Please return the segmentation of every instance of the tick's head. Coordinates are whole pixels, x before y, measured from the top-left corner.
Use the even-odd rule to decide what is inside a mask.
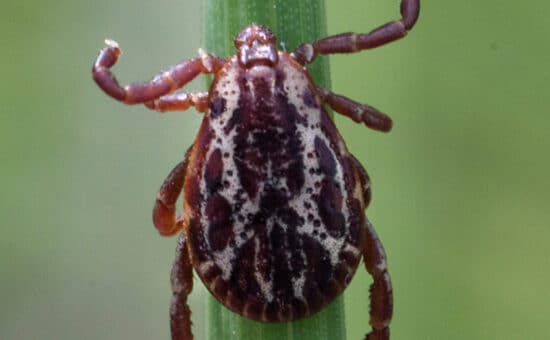
[[[239,63],[243,66],[247,68],[257,65],[273,66],[277,61],[277,51],[275,47],[276,38],[270,29],[256,24],[252,24],[241,31],[234,40],[235,46],[238,50]]]

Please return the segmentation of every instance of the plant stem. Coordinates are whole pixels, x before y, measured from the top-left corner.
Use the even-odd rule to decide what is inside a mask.
[[[234,36],[242,29],[252,23],[260,24],[269,27],[277,37],[280,49],[290,52],[299,45],[326,36],[325,3],[321,0],[206,0],[204,4],[204,45],[207,51],[224,58],[236,53],[233,43]],[[343,300],[342,296],[314,316],[294,322],[271,324],[256,322],[242,317],[230,311],[219,303],[210,295],[206,324],[206,339],[243,340],[281,340],[285,339],[316,340],[324,340],[345,339],[345,330]],[[308,65],[308,71],[317,85],[330,88],[328,59],[320,55],[314,64]]]

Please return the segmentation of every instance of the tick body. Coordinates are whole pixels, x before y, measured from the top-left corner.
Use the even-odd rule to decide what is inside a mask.
[[[370,321],[373,329],[365,339],[389,339],[389,323],[392,313],[392,290],[383,247],[364,212],[370,201],[370,180],[362,165],[349,153],[342,138],[323,106],[327,104],[336,111],[376,130],[390,131],[392,123],[389,117],[370,106],[361,104],[314,85],[304,66],[320,54],[353,52],[378,46],[402,37],[415,23],[419,10],[419,0],[403,0],[401,6],[402,20],[391,22],[367,34],[345,33],[300,46],[291,54],[276,50],[276,38],[269,29],[256,25],[245,28],[235,39],[237,54],[224,60],[201,52],[199,57],[179,63],[148,82],[121,87],[109,69],[121,54],[116,42],[108,41],[93,67],[93,78],[108,95],[129,104],[141,103],[158,111],[183,110],[193,106],[205,115],[197,137],[182,161],[170,173],[158,193],[153,213],[154,224],[162,235],[180,234],[172,275],[171,329],[173,340],[192,339],[190,313],[186,298],[191,290],[193,268],[216,299],[233,311],[251,319],[266,322],[286,322],[306,317],[317,312],[337,297],[350,282],[363,256],[367,271],[372,275]],[[201,73],[215,74],[208,93],[173,93]],[[184,193],[183,215],[177,217],[175,204],[182,189]]]
[[[352,160],[327,113],[322,108],[320,99],[306,73],[289,55],[279,52],[272,66],[257,61],[245,69],[236,57],[231,59],[218,74],[210,90],[210,118],[204,121],[189,158],[190,175],[185,180],[185,211],[190,211],[187,231],[191,256],[196,271],[206,285],[222,303],[237,313],[259,321],[291,321],[314,313],[339,294],[352,277],[360,258],[362,210],[364,203]]]

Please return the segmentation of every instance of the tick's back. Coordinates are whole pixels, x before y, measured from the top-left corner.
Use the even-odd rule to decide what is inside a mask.
[[[199,134],[202,146],[194,151],[195,176],[188,178],[200,207],[190,224],[189,237],[196,239],[198,247],[192,248],[199,274],[210,290],[221,293],[214,295],[231,300],[227,305],[249,317],[265,321],[285,321],[308,315],[318,310],[340,293],[352,277],[360,257],[359,220],[349,217],[360,215],[360,205],[353,196],[354,187],[349,179],[354,177],[346,150],[332,122],[320,104],[309,77],[283,52],[276,67],[256,66],[242,73],[237,62],[229,62],[217,77],[210,90],[210,108]]]

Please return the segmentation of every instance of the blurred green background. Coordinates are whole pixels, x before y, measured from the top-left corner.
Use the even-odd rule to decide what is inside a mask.
[[[550,339],[550,211],[549,204],[550,180],[549,134],[550,116],[550,3],[542,0],[525,2],[424,0],[419,23],[405,40],[362,54],[330,57],[333,90],[380,108],[391,115],[396,125],[390,135],[379,134],[342,117],[335,117],[351,151],[363,162],[372,177],[374,196],[368,212],[388,252],[395,293],[395,315],[392,325],[393,339]],[[192,111],[160,115],[141,107],[127,107],[108,98],[91,81],[91,65],[106,36],[118,40],[125,52],[115,71],[122,83],[146,79],[179,60],[196,55],[200,42],[201,13],[199,1],[174,0],[150,1],[5,1],[0,5],[0,188],[0,339],[168,339],[169,274],[176,239],[159,238],[151,223],[151,208],[158,187],[195,137],[201,117]],[[363,32],[398,16],[398,1],[327,1],[329,33]],[[360,339],[367,329],[367,274],[361,269],[345,294],[349,339]],[[199,282],[190,300],[198,329],[204,317],[204,293]],[[202,79],[188,88],[203,89]]]

